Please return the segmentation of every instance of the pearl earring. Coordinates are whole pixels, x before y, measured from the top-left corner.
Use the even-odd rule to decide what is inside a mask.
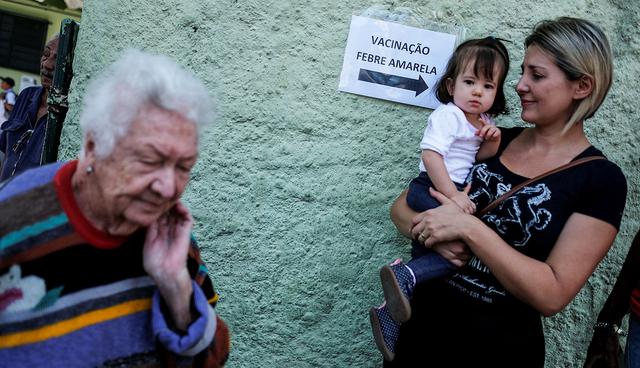
[[[86,173],[90,175],[92,173],[93,173],[94,170],[92,166],[90,164],[86,169]]]

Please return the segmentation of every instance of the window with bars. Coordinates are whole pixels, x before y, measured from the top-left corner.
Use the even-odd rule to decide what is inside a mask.
[[[7,12],[0,11],[0,66],[7,68],[19,70],[35,74],[39,74],[40,62],[40,57],[46,41],[46,37],[48,26],[48,21],[25,17]]]

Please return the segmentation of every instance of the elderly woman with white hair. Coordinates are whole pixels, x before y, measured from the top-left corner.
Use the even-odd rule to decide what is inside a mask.
[[[0,361],[13,367],[54,366],[76,367],[120,365],[129,366],[182,363],[211,367],[222,366],[228,356],[229,344],[228,330],[213,310],[218,298],[190,233],[193,221],[189,211],[180,200],[198,156],[199,129],[213,116],[206,88],[190,74],[165,57],[130,50],[89,86],[80,122],[83,132],[82,151],[78,160],[39,167],[10,178],[0,189]]]

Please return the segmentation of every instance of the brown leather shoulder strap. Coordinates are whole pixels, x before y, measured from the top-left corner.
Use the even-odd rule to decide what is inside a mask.
[[[590,161],[599,160],[604,160],[607,158],[600,156],[590,156],[575,160],[539,175],[533,178],[527,180],[514,187],[506,193],[496,199],[480,211],[476,213],[476,217],[480,218],[496,207],[505,200],[518,191],[524,187],[530,184],[548,176],[556,173],[570,168]]]

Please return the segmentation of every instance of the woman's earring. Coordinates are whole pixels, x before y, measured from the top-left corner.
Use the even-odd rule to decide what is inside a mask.
[[[89,175],[93,173],[94,172],[94,168],[90,165],[88,167],[87,165],[86,172]]]

